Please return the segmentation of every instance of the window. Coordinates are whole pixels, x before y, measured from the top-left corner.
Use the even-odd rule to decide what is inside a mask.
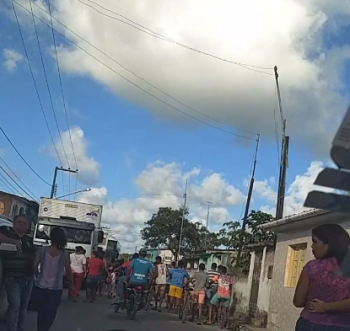
[[[306,262],[307,243],[289,246],[288,250],[286,267],[285,280],[285,286],[295,288],[302,270]]]
[[[20,215],[24,214],[24,208],[22,207],[20,207],[19,214],[22,214]]]

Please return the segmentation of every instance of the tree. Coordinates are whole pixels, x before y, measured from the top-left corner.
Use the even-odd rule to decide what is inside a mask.
[[[229,222],[223,224],[224,228],[219,231],[219,239],[224,246],[233,250],[237,251],[239,247],[241,240],[243,245],[242,249],[242,253],[239,265],[244,271],[249,270],[250,253],[251,249],[250,250],[249,245],[266,242],[270,242],[274,240],[274,233],[267,231],[260,226],[274,220],[273,216],[269,214],[259,211],[252,210],[248,216],[246,230],[242,230],[241,226],[239,222]]]
[[[142,239],[145,241],[145,246],[152,248],[163,248],[171,250],[175,257],[177,258],[180,236],[182,216],[183,208],[175,209],[167,207],[161,207],[156,214],[153,214],[151,219],[145,223],[145,227],[141,232]],[[203,226],[199,223],[192,223],[187,218],[189,211],[186,209],[183,230],[180,255],[186,255],[193,251],[203,249],[206,235],[207,235],[208,248],[213,248],[219,246],[220,243],[216,235],[211,233]]]

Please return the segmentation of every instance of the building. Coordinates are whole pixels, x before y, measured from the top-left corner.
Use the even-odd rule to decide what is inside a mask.
[[[35,201],[29,200],[23,197],[22,197],[2,191],[0,191],[0,214],[8,217],[12,219],[19,214],[26,214],[31,222],[32,225],[36,223],[38,216],[39,204]]]
[[[214,250],[201,250],[193,252],[191,256],[183,258],[186,264],[186,267],[190,273],[194,272],[198,270],[199,264],[204,263],[206,267],[206,270],[210,270],[213,263],[215,263],[218,265],[226,265],[229,270],[234,261],[235,252],[231,250],[219,249]]]
[[[350,219],[349,215],[336,212],[332,212],[320,210],[311,210],[265,224],[264,229],[275,232],[277,238],[275,251],[271,285],[270,290],[270,298],[268,308],[268,330],[274,330],[294,331],[296,322],[300,315],[301,309],[295,308],[292,302],[296,285],[301,272],[306,262],[314,259],[311,249],[312,242],[311,231],[316,226],[327,223],[336,223],[340,225],[350,233]]]
[[[154,248],[155,249],[146,249],[147,253],[147,259],[148,259],[153,262],[154,262],[157,256],[161,256],[163,261],[166,265],[171,265],[171,262],[175,260],[175,257],[171,250]]]

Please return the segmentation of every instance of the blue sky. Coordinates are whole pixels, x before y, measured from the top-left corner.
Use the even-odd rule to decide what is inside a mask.
[[[95,160],[100,166],[98,181],[91,186],[98,188],[106,187],[108,191],[107,200],[113,202],[123,199],[134,199],[143,194],[134,183],[135,178],[151,163],[159,160],[166,164],[173,162],[180,165],[182,172],[187,172],[196,167],[201,169],[200,175],[190,179],[191,183],[200,185],[204,178],[218,172],[229,184],[246,194],[246,180],[249,176],[255,145],[254,141],[240,141],[233,136],[197,123],[181,115],[174,115],[172,110],[163,105],[155,105],[156,112],[152,111],[154,103],[143,102],[142,94],[133,97],[133,87],[120,86],[118,81],[114,82],[109,76],[98,74],[98,69],[91,70],[82,62],[84,58],[76,59],[74,51],[66,47],[66,53],[62,52],[62,79],[65,98],[71,128],[80,127],[88,144],[87,155]],[[0,45],[2,73],[0,77],[0,91],[1,125],[13,142],[29,163],[48,182],[52,181],[54,168],[59,165],[49,152],[50,140],[26,60],[18,61],[12,71],[5,70],[5,49],[14,50],[24,56],[24,51],[15,20],[5,12],[0,10]],[[252,208],[266,207],[273,208],[273,202],[263,197],[268,189],[275,191],[276,187],[263,182],[272,177],[278,178],[278,157],[273,122],[273,108],[276,102],[269,94],[261,103],[261,111],[242,108],[241,114],[235,107],[235,98],[231,100],[234,114],[230,115],[230,104],[226,105],[227,111],[221,114],[219,109],[204,109],[205,114],[227,121],[228,125],[219,127],[228,130],[237,121],[242,123],[244,129],[262,133],[259,149],[256,176],[261,190],[255,193]],[[327,161],[327,153],[318,153],[319,147],[303,122],[302,110],[294,110],[293,87],[307,94],[307,83],[294,87],[303,76],[293,76],[293,71],[288,69],[288,61],[281,64],[282,94],[287,118],[292,124],[288,131],[291,136],[287,186],[293,183],[298,175],[303,176],[312,161]],[[48,121],[55,141],[58,137],[33,28],[28,21],[21,21],[30,60]],[[55,109],[61,133],[67,130],[55,60],[50,52],[52,41],[49,31],[40,27],[39,35]],[[0,147],[3,157],[12,169],[37,196],[47,196],[50,190],[49,186],[41,182],[25,165],[0,133]],[[348,26],[344,26],[339,37],[328,36],[323,45],[325,52],[331,48],[348,46],[346,38],[350,30]],[[344,60],[343,72],[337,72],[344,90],[349,87],[349,63]],[[257,98],[264,92],[264,82],[261,86],[252,84],[252,89],[242,101]],[[312,184],[314,173],[305,176],[305,187],[297,183],[300,190],[292,200],[301,206],[300,191]],[[315,118],[322,113],[314,124],[324,124],[328,116],[320,107],[310,110]],[[242,203],[225,206],[233,218],[238,218],[242,210]],[[68,179],[65,175],[64,188],[59,176],[57,196],[68,193]],[[238,85],[231,88],[242,91],[249,90],[250,85]],[[217,98],[219,108],[222,97],[215,89],[211,99]],[[196,61],[198,55],[186,54],[183,59]],[[168,87],[172,79],[165,74],[164,85]],[[66,42],[57,36],[57,43],[65,48]],[[78,189],[86,188],[89,184],[78,182]],[[205,88],[196,108],[206,97]],[[244,70],[238,69],[240,75],[249,75]],[[303,69],[312,71],[311,61],[309,66]],[[269,83],[273,91],[272,75]],[[137,38],[147,38],[142,33]],[[225,70],[223,64],[217,70]],[[74,190],[73,178],[70,190]],[[255,82],[261,75],[255,75]],[[81,35],[83,27],[78,27]],[[111,8],[113,3],[106,1]],[[288,48],[280,52],[289,52]],[[56,15],[60,16],[59,7]],[[299,108],[303,108],[302,100]],[[162,111],[162,117],[157,112]],[[291,60],[290,65],[296,64]]]

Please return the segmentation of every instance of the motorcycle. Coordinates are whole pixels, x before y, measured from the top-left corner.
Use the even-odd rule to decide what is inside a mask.
[[[142,309],[145,305],[143,298],[144,294],[143,293],[143,289],[142,285],[138,285],[134,287],[126,287],[126,294],[124,302],[115,302],[111,304],[114,305],[114,312],[117,313],[120,309],[122,310],[126,309],[127,311],[127,318],[130,319],[135,319],[135,318],[137,311]]]
[[[143,286],[139,285],[136,286],[131,288],[132,287],[127,287],[126,304],[127,314],[127,318],[131,320],[135,319],[137,311],[141,309],[143,305]]]

